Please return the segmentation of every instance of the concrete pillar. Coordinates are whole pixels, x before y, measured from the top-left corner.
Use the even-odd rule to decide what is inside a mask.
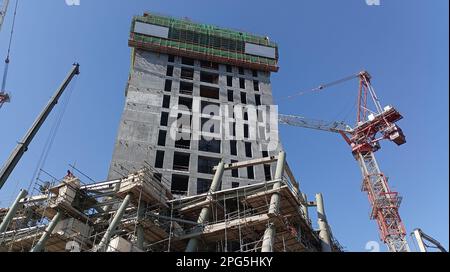
[[[144,231],[143,227],[139,222],[137,225],[136,232],[136,236],[137,240],[136,245],[139,249],[143,250],[144,246]],[[141,202],[139,205],[138,216],[138,220],[144,219],[143,218],[145,214],[146,204],[145,202]]]
[[[273,224],[271,222],[270,224],[265,231],[262,245],[261,252],[273,252],[273,247],[275,232],[275,228]]]
[[[302,193],[302,197],[304,202],[304,205],[302,205],[302,210],[305,216],[305,219],[308,220],[309,220],[308,202],[307,195],[305,193]]]
[[[273,189],[277,189],[281,187],[281,181],[283,177],[284,172],[284,168],[286,160],[286,153],[282,151],[283,152],[280,152],[278,157],[276,169],[274,178],[276,182],[274,183],[273,188]],[[273,195],[272,193],[269,209],[269,213],[278,213],[280,198],[280,197],[279,193],[274,193]]]
[[[322,194],[316,194],[316,201],[318,217],[318,223],[320,232],[319,233],[319,237],[321,241],[322,252],[331,252],[331,237],[330,235],[328,223],[326,218]]]
[[[286,154],[283,150],[279,154],[274,178],[276,181],[273,186],[273,189],[277,189],[281,187],[281,181],[283,177],[284,172],[284,168],[286,160]],[[274,225],[270,223],[264,234],[262,247],[261,252],[273,252],[273,243],[276,231]],[[269,207],[268,214],[277,214],[279,211],[280,201],[281,195],[277,192],[272,194]]]
[[[37,243],[30,251],[31,252],[41,252],[45,245],[48,239],[52,233],[54,229],[60,220],[62,216],[62,214],[61,212],[57,212],[55,216],[54,216],[52,220],[46,228],[43,234]]]
[[[217,190],[220,184],[221,183],[225,165],[223,161],[221,161],[218,165],[209,191],[207,197],[207,199],[210,203],[213,199],[211,194]],[[209,219],[210,211],[210,205],[208,204],[207,206],[202,209],[197,221],[198,224],[201,225],[205,223]],[[194,238],[196,237],[190,239],[187,246],[185,251],[188,252],[193,252],[197,251],[198,242],[198,238]]]
[[[101,240],[97,247],[97,251],[106,251],[109,242],[112,235],[123,216],[124,213],[130,201],[131,196],[129,193],[124,199],[121,205],[115,214],[113,219]]]
[[[416,240],[419,247],[420,252],[427,252],[427,250],[424,243],[422,236],[419,229],[415,229],[413,232],[414,235]]]
[[[10,208],[8,212],[4,218],[0,226],[0,233],[2,233],[6,231],[11,221],[15,215],[17,211],[20,206],[20,200],[25,197],[28,193],[26,190],[21,190]]]

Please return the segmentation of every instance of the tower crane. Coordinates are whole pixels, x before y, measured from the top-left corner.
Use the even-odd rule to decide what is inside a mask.
[[[279,122],[282,124],[337,133],[341,135],[351,148],[353,156],[357,160],[363,176],[362,191],[367,192],[371,208],[370,218],[377,221],[381,239],[392,252],[406,252],[410,251],[406,238],[406,230],[399,214],[399,207],[402,199],[397,192],[390,190],[387,177],[380,169],[374,154],[380,149],[380,141],[386,139],[400,145],[406,143],[405,135],[396,123],[404,117],[392,106],[381,107],[380,102],[371,83],[371,77],[368,72],[363,71],[355,75],[336,82],[341,82],[359,77],[359,85],[356,127],[352,127],[342,122],[330,122],[308,119],[300,116],[288,115],[279,115]],[[371,99],[373,103],[374,110],[369,110],[368,103]],[[317,90],[321,90],[335,83],[320,86]]]

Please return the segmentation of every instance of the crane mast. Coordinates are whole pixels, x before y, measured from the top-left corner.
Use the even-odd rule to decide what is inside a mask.
[[[340,134],[351,147],[353,156],[358,162],[363,178],[362,191],[367,192],[371,208],[370,218],[377,221],[381,239],[388,247],[391,252],[406,252],[410,251],[406,238],[406,230],[399,214],[399,207],[402,199],[397,192],[392,191],[389,186],[387,178],[381,170],[375,157],[375,152],[380,149],[379,141],[386,139],[391,141],[399,145],[406,143],[405,137],[402,131],[395,123],[403,118],[401,114],[391,106],[382,108],[377,96],[370,82],[371,77],[365,70],[356,75],[359,79],[358,105],[357,112],[357,121],[354,129],[342,122],[329,122],[313,120],[298,116],[288,115],[279,115],[279,122],[283,124],[332,132]],[[369,109],[368,103],[371,99],[375,107],[373,111]],[[351,77],[346,79],[347,80],[355,77]]]

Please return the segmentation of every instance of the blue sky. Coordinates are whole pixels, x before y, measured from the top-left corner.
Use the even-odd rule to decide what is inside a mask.
[[[449,248],[449,162],[448,97],[449,93],[448,62],[448,0],[413,0],[381,1],[381,6],[367,6],[364,0],[330,1],[325,0],[303,1],[192,1],[82,0],[79,7],[68,7],[63,0],[21,0],[19,7],[7,87],[12,93],[13,101],[0,110],[0,162],[3,163],[76,60],[81,64],[81,74],[78,79],[63,121],[44,167],[46,171],[58,177],[64,176],[70,162],[96,180],[102,180],[106,177],[124,101],[124,92],[130,64],[130,49],[126,46],[131,17],[150,11],[181,17],[188,17],[196,21],[267,35],[279,44],[280,56],[280,71],[272,76],[274,98],[278,99],[281,112],[328,120],[345,120],[353,125],[356,115],[354,105],[357,92],[357,81],[353,80],[319,93],[305,95],[292,100],[280,100],[286,96],[366,69],[372,74],[374,85],[383,105],[392,104],[406,117],[399,123],[407,137],[407,144],[400,147],[385,141],[376,156],[383,171],[389,176],[392,188],[400,192],[404,198],[400,212],[409,233],[418,226]],[[364,251],[367,241],[379,241],[376,223],[369,220],[369,206],[366,195],[360,191],[361,180],[360,171],[345,142],[336,134],[282,126],[281,137],[288,154],[288,161],[300,182],[302,190],[312,198],[316,192],[324,193],[327,215],[335,235],[349,251]],[[27,188],[56,115],[53,114],[40,132],[0,193],[0,206],[7,206],[21,188]],[[0,56],[5,56],[8,36],[12,18],[10,11],[0,35]]]

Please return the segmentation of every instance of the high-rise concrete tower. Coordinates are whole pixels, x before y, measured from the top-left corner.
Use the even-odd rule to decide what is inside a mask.
[[[275,155],[279,152],[277,123],[273,113],[270,74],[278,70],[278,52],[277,45],[265,37],[169,17],[147,13],[133,18],[129,42],[132,52],[132,65],[126,91],[126,99],[109,173],[109,179],[125,176],[145,165],[155,168],[163,183],[176,195],[193,195],[207,191],[211,183],[214,166],[222,159],[227,163],[260,158]],[[231,171],[224,176],[221,189],[247,185],[272,179],[274,169],[267,165],[259,165]]]

